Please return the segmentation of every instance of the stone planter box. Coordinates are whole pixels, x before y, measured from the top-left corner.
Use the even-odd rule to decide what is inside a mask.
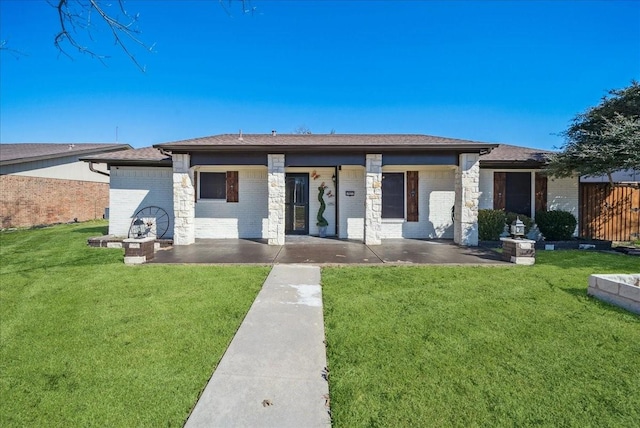
[[[595,274],[589,276],[589,281],[588,294],[608,303],[622,308],[640,315],[640,274]]]
[[[502,255],[502,259],[512,263],[526,265],[533,265],[535,262],[535,241],[526,239],[517,239],[504,237],[506,238],[500,238],[503,250]]]
[[[127,264],[141,264],[153,259],[155,252],[154,243],[155,245],[155,238],[150,237],[141,239],[133,238],[123,239],[123,246],[125,250],[124,263]]]

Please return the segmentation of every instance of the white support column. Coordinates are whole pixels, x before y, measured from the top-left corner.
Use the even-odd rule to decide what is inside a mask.
[[[285,154],[268,154],[268,245],[285,245]]]
[[[368,245],[381,245],[382,213],[382,154],[366,154],[366,178],[365,186],[366,190],[365,209],[365,237],[364,242]]]
[[[478,216],[479,194],[479,154],[465,153],[459,155],[459,165],[456,171],[455,192],[454,242],[459,245],[468,246],[478,246]]]
[[[173,245],[189,245],[195,243],[195,226],[194,222],[195,214],[195,190],[193,184],[193,172],[190,168],[190,154],[172,154],[173,166],[173,194],[174,216],[174,230]]]

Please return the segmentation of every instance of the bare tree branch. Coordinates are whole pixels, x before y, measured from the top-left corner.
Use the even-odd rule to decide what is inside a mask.
[[[16,59],[20,59],[21,56],[27,56],[29,55],[21,51],[9,47],[9,41],[5,39],[1,39],[3,40],[0,40],[0,51],[3,51],[8,53],[15,57]]]
[[[57,9],[60,30],[54,39],[54,44],[61,53],[71,58],[64,45],[67,44],[81,53],[86,54],[104,63],[104,61],[108,56],[99,54],[82,43],[78,33],[83,32],[93,41],[93,31],[97,24],[93,24],[92,17],[96,13],[101,22],[105,24],[110,31],[114,44],[124,51],[125,53],[140,70],[144,72],[145,68],[140,63],[128,45],[132,43],[150,52],[153,50],[153,45],[147,45],[140,37],[141,32],[137,27],[139,15],[132,15],[127,12],[124,6],[124,0],[116,0],[121,16],[113,16],[106,9],[113,6],[100,0],[58,0],[57,4],[49,3]]]

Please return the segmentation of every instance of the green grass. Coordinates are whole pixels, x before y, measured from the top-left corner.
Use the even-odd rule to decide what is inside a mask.
[[[484,426],[517,426],[636,427],[640,418],[640,317],[600,302],[586,295],[588,275],[592,273],[627,273],[640,271],[638,257],[573,251],[539,252],[535,266],[485,267],[357,267],[327,268],[323,270],[323,293],[330,374],[331,405],[335,427]]]
[[[123,250],[86,247],[86,237],[101,235],[107,230],[104,222],[94,222],[32,230],[0,233],[0,426],[181,426],[227,347],[268,273],[267,267],[159,266],[148,265],[135,267],[123,265]]]

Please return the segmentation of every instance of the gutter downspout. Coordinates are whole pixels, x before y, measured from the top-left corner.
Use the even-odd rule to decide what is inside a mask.
[[[96,170],[94,167],[94,162],[89,162],[89,167],[90,171],[109,177],[110,177],[110,174],[99,170]]]

